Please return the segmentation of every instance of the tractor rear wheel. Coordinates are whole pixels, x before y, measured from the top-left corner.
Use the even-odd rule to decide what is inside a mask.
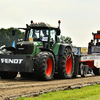
[[[65,78],[72,78],[74,71],[74,56],[72,50],[68,48],[66,48],[63,55],[61,57],[60,55],[59,62],[58,72],[59,78],[67,79]]]
[[[36,57],[34,69],[34,72],[37,80],[51,80],[53,78],[55,70],[55,60],[53,54],[49,52],[40,52]]]
[[[0,72],[0,75],[1,79],[13,79],[17,76],[17,72]]]

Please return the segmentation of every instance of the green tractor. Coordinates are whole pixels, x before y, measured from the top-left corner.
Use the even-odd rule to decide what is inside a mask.
[[[37,80],[51,80],[54,76],[58,76],[56,77],[64,79],[68,78],[72,78],[72,77],[74,73],[74,54],[70,45],[71,44],[61,43],[60,44],[59,38],[60,32],[61,34],[60,27],[60,21],[57,22],[59,23],[58,27],[52,26],[48,24],[42,22],[37,24],[38,23],[33,23],[33,21],[32,20],[30,25],[25,25],[28,27],[24,28],[18,28],[20,29],[24,29],[25,31],[25,36],[23,40],[21,40],[17,43],[15,48],[11,47],[5,47],[6,51],[11,51],[11,53],[9,54],[1,54],[0,57],[0,66],[2,66],[0,69],[0,73],[1,78],[15,78],[17,72],[21,72],[20,73],[22,77],[31,75],[29,76],[31,77],[33,73],[34,74]],[[13,36],[15,33],[15,31],[13,31]]]

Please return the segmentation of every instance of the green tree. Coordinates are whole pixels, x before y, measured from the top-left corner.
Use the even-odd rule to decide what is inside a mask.
[[[71,38],[67,36],[67,37],[61,35],[60,40],[63,44],[64,43],[72,44],[72,42]]]
[[[71,38],[67,36],[67,37],[61,35],[60,40],[61,43],[67,43],[71,45],[73,47],[77,47],[72,44],[72,42],[73,42]]]
[[[8,46],[12,46],[13,41],[18,42],[18,39],[20,39],[24,37],[24,33],[19,30],[12,27],[7,29],[1,28],[0,31],[0,46],[4,45]],[[12,31],[15,30],[15,34],[16,32],[15,36],[12,36]]]

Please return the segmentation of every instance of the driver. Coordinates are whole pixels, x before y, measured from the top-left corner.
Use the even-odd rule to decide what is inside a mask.
[[[100,44],[98,40],[97,41],[96,46],[100,46]]]
[[[35,31],[33,31],[33,39],[36,40],[37,38],[37,34],[36,36]]]
[[[45,31],[47,30],[43,30],[43,32],[44,36],[48,36],[47,32]]]

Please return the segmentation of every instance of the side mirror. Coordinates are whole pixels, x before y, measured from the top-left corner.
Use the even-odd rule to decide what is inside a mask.
[[[12,30],[12,36],[16,35],[15,34],[15,30]]]
[[[59,28],[56,30],[56,35],[60,35],[61,31]]]

